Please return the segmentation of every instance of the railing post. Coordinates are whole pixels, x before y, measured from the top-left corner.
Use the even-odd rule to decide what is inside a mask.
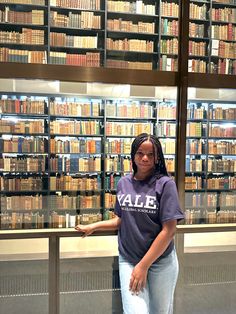
[[[60,298],[59,300],[60,286],[59,288],[60,282],[59,277],[60,273],[59,268],[59,253],[60,237],[56,235],[50,235],[49,238],[49,271],[48,280],[49,302],[49,314],[59,314],[59,310],[60,304],[59,305]]]

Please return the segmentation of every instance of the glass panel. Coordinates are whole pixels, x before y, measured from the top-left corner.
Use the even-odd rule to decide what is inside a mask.
[[[189,89],[189,94],[191,98],[188,102],[186,153],[186,168],[185,187],[186,191],[185,198],[186,220],[186,224],[201,223],[209,223],[236,222],[236,148],[236,124],[235,126],[236,115],[235,90],[213,89]]]
[[[60,314],[73,313],[113,313],[118,314],[122,312],[117,255],[118,255],[117,240],[117,236],[102,236],[100,237],[93,236],[85,238],[61,238],[60,257]]]
[[[236,305],[235,295],[236,281],[236,233],[232,232],[202,233],[197,233],[184,234],[184,252],[177,251],[179,256],[180,268],[178,283],[176,291],[175,305],[175,309],[174,313],[189,314],[234,314]],[[176,240],[183,237],[183,234],[176,234]]]
[[[22,93],[8,93],[0,95],[0,148],[2,153],[0,157],[0,229],[29,229],[74,227],[78,223],[85,224],[113,217],[116,187],[120,177],[132,171],[130,155],[132,141],[136,135],[145,132],[158,135],[162,144],[168,172],[173,176],[175,171],[176,105],[177,89],[173,87],[140,86],[91,83],[86,83],[85,95],[73,95],[70,87],[62,82],[54,94],[37,93],[37,86],[34,81],[28,80],[22,86],[22,90],[29,88],[32,92]],[[74,83],[73,88],[81,91],[81,83]]]
[[[48,308],[49,304],[48,299],[48,239],[30,239],[8,240],[0,240],[0,305],[1,313],[22,314],[32,314],[32,310],[34,314],[48,314]]]

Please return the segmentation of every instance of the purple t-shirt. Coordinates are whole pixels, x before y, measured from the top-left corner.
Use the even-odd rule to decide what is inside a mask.
[[[164,176],[158,179],[155,175],[145,180],[135,180],[132,175],[127,175],[120,179],[117,186],[117,193],[115,209],[115,214],[121,218],[121,223],[118,234],[119,253],[131,263],[135,265],[139,262],[148,250],[155,239],[162,229],[162,223],[171,220],[180,220],[184,218],[184,216],[180,208],[177,190],[175,182],[171,178]],[[168,247],[161,257],[167,256],[172,250],[174,246],[174,242],[172,240]]]

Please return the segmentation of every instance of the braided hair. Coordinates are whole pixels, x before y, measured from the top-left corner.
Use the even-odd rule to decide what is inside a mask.
[[[161,144],[159,140],[156,136],[148,134],[149,133],[141,133],[136,137],[132,143],[131,148],[131,156],[132,166],[134,173],[134,175],[137,171],[137,166],[134,160],[135,160],[135,155],[138,150],[138,149],[142,143],[146,141],[150,141],[153,145],[154,157],[156,161],[155,162],[155,171],[157,175],[162,176],[168,176],[168,173],[166,168],[165,161]]]

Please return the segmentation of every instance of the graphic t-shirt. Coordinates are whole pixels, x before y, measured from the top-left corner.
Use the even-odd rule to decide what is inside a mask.
[[[171,178],[164,176],[158,179],[155,175],[146,180],[135,180],[132,175],[127,175],[120,179],[117,186],[117,193],[115,209],[115,214],[121,218],[121,223],[118,234],[119,253],[131,263],[135,265],[139,262],[148,250],[155,239],[162,229],[162,223],[171,220],[180,220],[184,218],[184,216],[180,208],[177,190],[175,183]],[[172,250],[174,246],[173,240],[171,242],[166,250],[160,258],[168,255]]]

